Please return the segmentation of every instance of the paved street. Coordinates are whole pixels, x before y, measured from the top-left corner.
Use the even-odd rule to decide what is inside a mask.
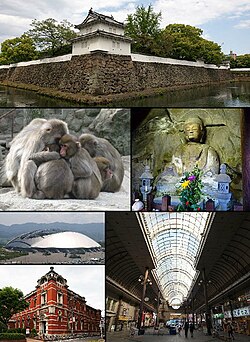
[[[91,341],[96,342],[105,342],[104,339],[99,338],[101,337],[96,336],[94,337],[79,338],[71,339],[67,339],[69,340],[64,339],[60,340],[60,339],[58,340],[53,341],[55,342],[93,342]],[[27,338],[27,342],[38,342],[43,340],[35,339]]]
[[[215,338],[211,336],[205,336],[203,332],[198,331],[194,331],[194,336],[192,339],[189,332],[188,337],[189,338],[185,338],[184,330],[183,332],[182,330],[181,335],[171,335],[167,334],[161,335],[154,335],[152,331],[145,332],[145,335],[130,337],[128,331],[124,332],[121,332],[116,332],[108,333],[106,341],[109,342],[129,342],[133,341],[144,342],[179,342],[183,341],[206,342],[214,342],[224,340],[222,335],[227,336],[227,334],[221,333],[221,338]],[[235,334],[235,342],[245,342],[250,341],[250,337],[242,335]]]

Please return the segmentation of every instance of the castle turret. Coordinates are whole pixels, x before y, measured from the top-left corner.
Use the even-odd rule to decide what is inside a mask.
[[[99,51],[111,54],[130,55],[131,51],[131,39],[124,36],[124,24],[115,20],[112,16],[108,16],[94,12],[91,8],[88,14],[84,21],[80,24],[75,26],[75,28],[79,29],[78,37],[73,39],[72,52],[73,55],[77,55],[88,54]]]

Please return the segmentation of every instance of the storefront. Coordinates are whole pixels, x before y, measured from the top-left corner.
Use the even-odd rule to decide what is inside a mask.
[[[233,310],[233,321],[234,328],[236,333],[243,334],[250,336],[250,306],[248,306],[239,308]],[[230,311],[225,311],[224,314],[225,319],[225,323],[230,322],[232,321],[232,315]]]

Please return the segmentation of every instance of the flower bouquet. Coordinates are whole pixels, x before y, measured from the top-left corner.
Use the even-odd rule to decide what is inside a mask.
[[[201,209],[200,205],[198,204],[201,200],[202,196],[202,191],[203,185],[201,181],[202,171],[196,166],[195,166],[192,172],[186,172],[181,180],[180,191],[180,198],[181,204],[178,205],[177,210],[178,211],[200,211]]]

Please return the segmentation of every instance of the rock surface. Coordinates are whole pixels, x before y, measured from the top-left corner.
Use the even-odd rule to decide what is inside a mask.
[[[145,165],[150,163],[150,168],[155,178],[165,170],[165,168],[171,164],[172,156],[177,147],[185,141],[183,131],[183,124],[186,118],[190,115],[199,115],[206,127],[206,144],[213,147],[219,156],[220,164],[224,163],[228,165],[227,172],[233,180],[231,186],[235,196],[238,200],[242,200],[241,157],[241,133],[240,131],[241,109],[162,109],[152,109],[149,113],[133,133],[133,172],[132,176],[133,182],[133,188],[138,189],[139,183],[139,177],[142,173]]]

